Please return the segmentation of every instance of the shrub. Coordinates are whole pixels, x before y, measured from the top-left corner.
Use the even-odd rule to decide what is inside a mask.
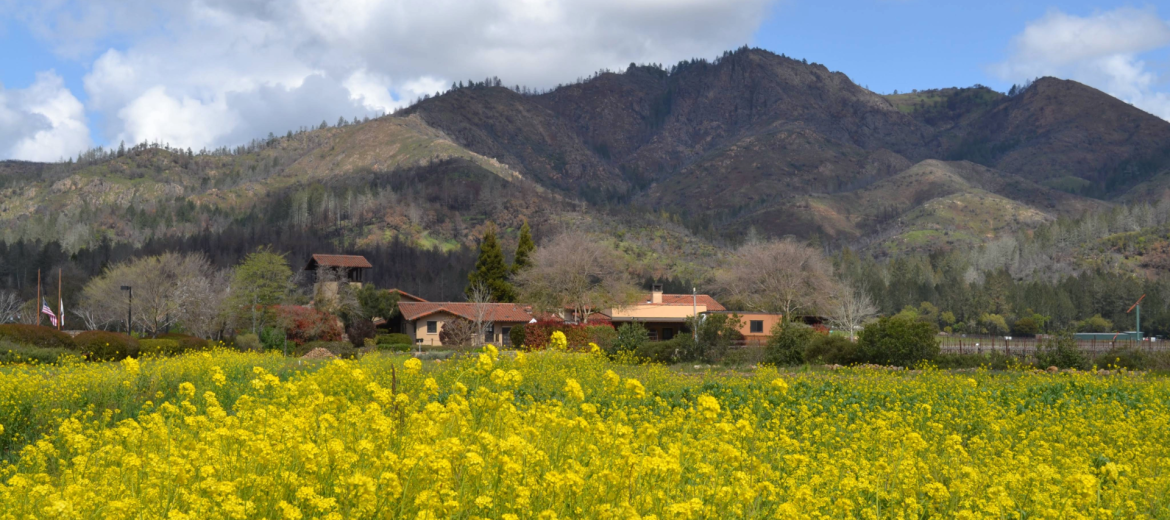
[[[509,340],[513,348],[522,348],[526,343],[526,324],[519,324],[511,328],[509,335]]]
[[[869,363],[909,366],[924,360],[931,360],[937,357],[940,351],[937,328],[934,324],[897,317],[884,317],[865,326],[859,335],[858,345],[864,360]]]
[[[5,324],[0,326],[0,339],[5,339],[17,343],[47,348],[71,348],[75,346],[73,340],[69,335],[50,327],[24,324]]]
[[[244,351],[259,351],[263,349],[263,345],[260,340],[258,335],[250,333],[236,336],[234,342],[237,349]]]
[[[776,366],[801,364],[805,361],[804,352],[807,347],[815,338],[816,333],[810,326],[793,322],[781,322],[774,326],[770,336],[765,346],[765,362]]]
[[[333,354],[338,357],[347,359],[356,357],[357,353],[357,349],[350,343],[341,341],[316,341],[312,342],[308,342],[298,346],[292,351],[294,356],[300,357],[317,348],[324,348]]]
[[[612,355],[622,352],[637,352],[650,342],[648,330],[639,322],[630,322],[624,324],[617,329],[615,339],[611,346],[611,350],[606,353]]]
[[[1055,366],[1059,368],[1089,369],[1088,359],[1080,350],[1072,333],[1068,331],[1063,331],[1052,336],[1041,344],[1036,353],[1036,359],[1042,368],[1048,366]]]
[[[1131,370],[1137,370],[1153,368],[1154,362],[1153,357],[1146,353],[1135,349],[1122,347],[1113,349],[1101,354],[1094,359],[1094,363],[1098,368],[1107,369],[1123,368]]]
[[[404,333],[391,333],[376,336],[376,341],[378,345],[386,344],[390,345],[409,344],[413,343],[409,336]]]
[[[680,345],[679,336],[670,340],[658,341],[646,341],[636,348],[633,352],[639,361],[655,363],[671,363],[677,360],[677,353],[680,349]]]
[[[994,370],[1006,370],[1024,364],[1014,356],[1009,356],[1002,352],[989,352],[980,354],[976,353],[947,353],[938,355],[932,362],[937,368],[944,369],[979,368],[985,367]]]
[[[204,350],[209,347],[211,342],[205,339],[194,336],[183,334],[169,333],[160,335],[156,339],[165,339],[177,341],[180,346],[180,352],[197,351]]]
[[[105,331],[87,331],[79,334],[73,339],[78,351],[91,360],[100,361],[114,361],[138,356],[140,348],[138,339],[125,334]]]
[[[346,328],[346,334],[351,344],[357,347],[364,346],[366,339],[373,339],[376,335],[376,328],[371,320],[359,318],[351,321]]]
[[[859,346],[844,336],[816,335],[807,345],[804,352],[804,360],[809,363],[817,363],[847,365],[864,362]]]
[[[140,354],[145,355],[167,356],[176,355],[185,351],[182,346],[177,340],[171,339],[143,339],[139,341],[139,348]]]
[[[586,333],[588,336],[588,341],[597,345],[604,352],[612,352],[614,343],[617,339],[617,330],[610,324],[604,325],[591,325],[586,327]]]
[[[1099,313],[1093,316],[1077,323],[1078,332],[1099,333],[1109,332],[1113,330],[1113,324],[1110,320],[1103,318]]]
[[[1031,317],[1025,317],[1016,321],[1012,326],[1012,333],[1014,336],[1025,337],[1033,337],[1040,331],[1039,324]]]
[[[22,363],[27,364],[57,364],[62,358],[75,354],[69,350],[57,347],[39,347],[31,345],[14,343],[4,340],[0,340],[0,364]]]
[[[741,322],[737,314],[711,314],[699,318],[698,322],[693,318],[688,320],[692,334],[680,334],[677,338],[679,345],[679,359],[683,361],[697,361],[701,360],[711,362],[722,359],[733,342],[742,340],[743,336],[740,332]]]
[[[548,348],[549,339],[554,331],[560,331],[565,334],[569,350],[581,351],[586,350],[591,339],[590,330],[593,326],[588,326],[576,324],[566,324],[562,322],[550,320],[539,321],[539,322],[526,324],[524,328],[525,335],[522,343],[530,350],[542,350]]]
[[[401,352],[410,352],[414,347],[410,344],[401,344],[378,343],[376,348],[380,351]]]
[[[288,335],[288,340],[299,345],[312,341],[341,341],[344,332],[338,319],[332,315],[312,308],[296,306],[276,306],[275,310],[278,320],[283,326]]]

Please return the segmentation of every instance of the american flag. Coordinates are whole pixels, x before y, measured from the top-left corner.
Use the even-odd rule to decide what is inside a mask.
[[[51,323],[54,327],[57,326],[57,316],[53,312],[50,306],[48,305],[46,300],[42,299],[42,313],[47,314],[50,318]]]

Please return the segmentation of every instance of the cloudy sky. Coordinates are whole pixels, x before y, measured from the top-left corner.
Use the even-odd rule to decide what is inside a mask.
[[[1002,90],[1031,78],[1050,75],[1084,82],[1170,120],[1170,7],[1159,12],[1153,4],[1069,0],[1030,4],[1017,1],[941,2],[925,0],[859,0],[832,2],[789,0],[0,0],[0,159],[58,160],[93,146],[156,140],[195,149],[238,144],[249,139],[338,118],[381,114],[461,80],[498,75],[505,83],[547,88],[603,68],[619,68],[631,62],[668,64],[692,57],[714,58],[724,50],[747,44],[828,65],[877,92],[983,84]]]

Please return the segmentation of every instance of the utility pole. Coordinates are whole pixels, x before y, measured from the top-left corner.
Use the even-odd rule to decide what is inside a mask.
[[[63,315],[64,317],[62,298],[62,289],[61,291],[62,284],[61,279],[62,271],[59,267],[58,286],[58,314],[59,312],[57,330],[61,330],[63,326]]]
[[[42,270],[38,269],[37,295],[37,299],[35,303],[35,309],[37,318],[36,323],[37,326],[40,326],[41,322],[42,307],[41,286],[41,271]]]
[[[692,289],[693,305],[693,315],[694,319],[693,334],[693,340],[697,342],[697,330],[699,325],[698,321],[697,312],[697,290],[694,286]]]
[[[1132,311],[1136,310],[1136,332],[1138,336],[1140,342],[1141,334],[1141,320],[1140,316],[1141,308],[1141,303],[1144,299],[1146,295],[1144,293],[1126,312],[1127,314]]]

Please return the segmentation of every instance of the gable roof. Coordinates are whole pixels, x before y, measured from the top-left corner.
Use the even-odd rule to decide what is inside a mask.
[[[634,305],[688,306],[689,307],[695,304],[704,305],[708,311],[722,311],[727,309],[723,306],[712,297],[705,294],[699,294],[694,296],[686,294],[662,294],[662,303],[658,304],[651,303],[653,294],[647,294]]]
[[[440,312],[444,312],[470,320],[475,320],[475,304],[466,302],[423,302],[399,301],[399,309],[404,318],[410,322]],[[488,303],[484,319],[493,322],[529,322],[533,317],[528,308],[512,303]]]
[[[313,254],[310,261],[306,267],[306,270],[310,270],[316,266],[358,268],[372,268],[372,265],[364,256],[358,255]]]
[[[399,295],[401,301],[403,300],[417,302],[427,302],[427,300],[396,288],[391,288],[393,289],[388,289],[388,292],[395,293]]]

